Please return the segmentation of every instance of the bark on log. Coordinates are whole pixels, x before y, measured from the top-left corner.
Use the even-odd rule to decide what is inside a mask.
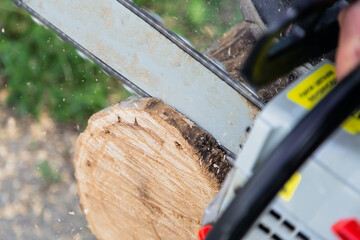
[[[241,71],[246,59],[257,42],[258,38],[264,30],[256,24],[244,20],[235,26],[214,43],[213,46],[205,53],[210,57],[219,60],[224,66],[231,77],[238,81],[246,84],[241,74]],[[305,72],[299,69],[298,70],[278,79],[270,85],[257,89],[257,93],[260,99],[265,103],[269,101],[299,76]]]
[[[224,66],[228,72],[231,77],[243,83],[243,79],[241,77],[240,72],[246,59],[250,53],[257,41],[257,39],[254,35],[252,29],[257,27],[257,25],[246,21],[242,21],[227,32],[219,39],[212,46],[206,53],[209,57],[214,58],[221,62]]]
[[[201,224],[201,219],[206,206],[219,190],[219,186],[230,167],[215,140],[188,119],[158,100],[150,98],[144,99],[136,99],[132,98],[102,111],[92,116],[85,131],[80,136],[77,143],[77,151],[74,162],[81,206],[93,233],[100,239],[197,239],[197,231]]]

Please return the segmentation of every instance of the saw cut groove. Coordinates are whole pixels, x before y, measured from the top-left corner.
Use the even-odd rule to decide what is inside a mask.
[[[79,195],[82,209],[86,216],[92,231],[100,239],[197,239],[197,231],[200,227],[203,213],[205,208],[218,191],[221,183],[229,170],[230,166],[225,159],[225,154],[214,139],[188,119],[159,100],[150,98],[140,99],[131,98],[106,109],[92,116],[85,131],[80,136],[77,143],[77,151],[74,161]]]

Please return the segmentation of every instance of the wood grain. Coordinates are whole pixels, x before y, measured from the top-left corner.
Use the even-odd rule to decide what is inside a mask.
[[[142,99],[132,98],[93,115],[89,121],[87,129],[82,133],[77,142],[77,151],[74,161],[81,207],[86,216],[91,229],[99,239],[197,239],[197,231],[200,227],[203,213],[206,206],[219,190],[219,186],[230,167],[225,160],[225,156],[213,138],[203,131],[188,119],[158,100],[150,98]]]

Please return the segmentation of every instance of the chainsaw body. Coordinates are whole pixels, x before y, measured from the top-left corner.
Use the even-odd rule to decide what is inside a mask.
[[[342,124],[334,134],[307,160],[306,164],[293,175],[278,195],[258,219],[245,238],[250,240],[261,239],[328,240],[337,239],[332,229],[339,221],[356,218],[360,219],[360,137],[359,133],[360,123],[359,115],[355,114]],[[204,225],[215,223],[217,218],[225,210],[237,191],[240,191],[249,178],[266,157],[295,125],[309,110],[316,102],[335,86],[335,67],[331,62],[325,61],[320,64],[310,73],[302,77],[290,86],[267,105],[259,115],[244,147],[237,157],[234,167],[228,176],[220,192],[208,207],[203,220]]]

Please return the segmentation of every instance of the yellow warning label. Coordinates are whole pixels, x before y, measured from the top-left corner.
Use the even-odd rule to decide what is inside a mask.
[[[317,70],[304,80],[287,94],[288,98],[306,108],[306,109],[310,109],[314,107],[328,92],[334,88],[336,84],[335,73],[335,67],[330,64],[325,64]]]
[[[279,193],[278,193],[280,197],[286,201],[290,201],[296,190],[302,178],[301,174],[297,173],[295,173],[286,183]]]
[[[360,110],[358,111],[347,119],[342,125],[342,126],[345,130],[351,134],[355,134],[360,133]]]
[[[309,110],[311,109],[324,97],[335,87],[337,83],[335,77],[335,66],[331,64],[327,63],[322,66],[287,93],[287,97],[291,100]],[[342,125],[343,129],[352,134],[356,134],[360,133],[360,111],[359,111],[347,119]]]

